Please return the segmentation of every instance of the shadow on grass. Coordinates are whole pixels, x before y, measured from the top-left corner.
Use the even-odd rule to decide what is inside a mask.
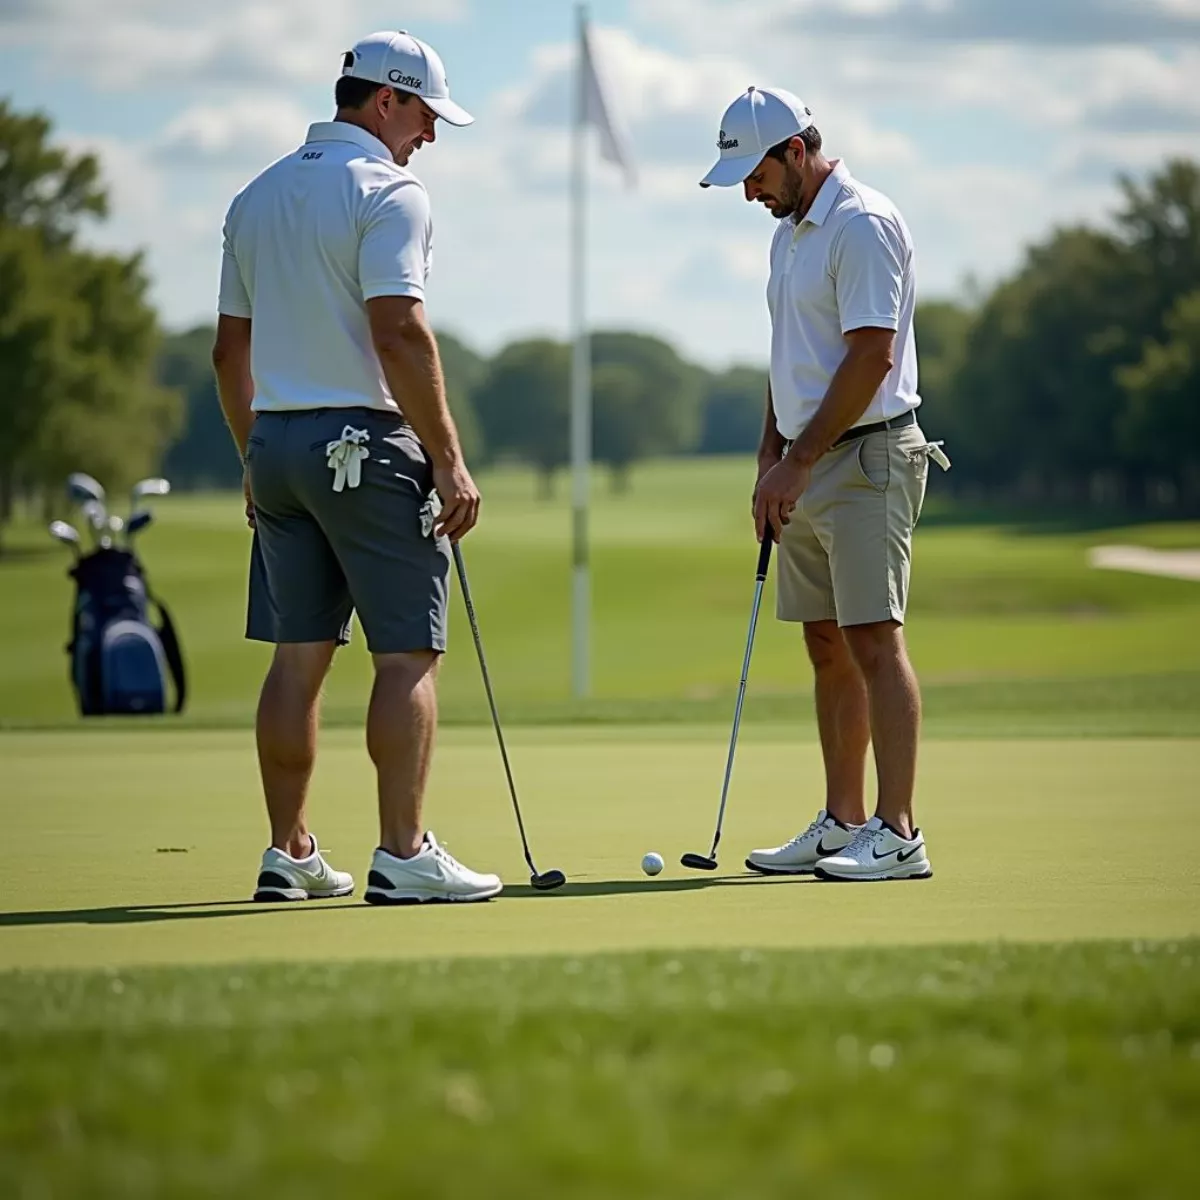
[[[51,910],[19,912],[0,912],[0,928],[30,926],[84,924],[127,924],[160,921],[204,919],[274,913],[291,910],[298,906],[291,904],[257,904],[248,899],[194,903],[111,906],[102,908]],[[315,902],[303,907],[318,909],[339,909],[358,906],[357,902],[335,904]]]
[[[657,892],[680,892],[701,890],[714,887],[760,884],[779,884],[812,881],[812,876],[763,876],[748,873],[734,876],[701,876],[679,879],[611,880],[568,880],[567,884],[555,892],[539,892],[528,884],[506,884],[501,899],[559,895],[566,897],[605,896]]]
[[[246,900],[233,900],[192,903],[113,906],[109,907],[15,912],[0,912],[0,928],[66,925],[95,925],[198,920],[297,911],[323,911],[370,907],[359,898],[336,903],[327,902],[264,904]],[[657,880],[569,880],[565,886],[553,892],[539,892],[527,884],[507,884],[497,901],[535,897],[590,897],[668,891],[694,891],[712,887],[795,882],[808,880],[812,877],[769,877],[746,875]]]

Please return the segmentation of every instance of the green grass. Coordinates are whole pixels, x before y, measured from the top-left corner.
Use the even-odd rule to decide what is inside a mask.
[[[651,463],[635,471],[630,492],[615,497],[597,481],[594,511],[594,699],[580,706],[569,701],[569,516],[565,486],[554,503],[538,501],[531,476],[511,470],[484,475],[485,517],[465,549],[505,717],[511,721],[727,721],[745,639],[755,554],[746,513],[750,467],[740,459]],[[1200,587],[1190,582],[1091,569],[1086,548],[1107,541],[1200,545],[1198,524],[1037,533],[1020,526],[939,523],[934,479],[930,522],[919,529],[908,637],[926,692],[932,731],[962,734],[1200,733]],[[268,651],[242,639],[248,534],[235,496],[182,496],[159,504],[160,522],[143,540],[152,580],[175,610],[194,678],[188,722],[211,727],[248,723]],[[67,726],[75,723],[62,649],[70,600],[65,556],[37,526],[12,530],[9,556],[0,560],[0,725]],[[810,723],[809,671],[796,627],[763,621],[751,677],[749,718]],[[454,598],[450,653],[442,675],[442,713],[449,724],[487,719],[461,603]],[[359,634],[335,666],[326,695],[328,720],[355,724],[361,716],[370,665]],[[772,612],[775,585],[770,581],[764,606]],[[1010,696],[998,710],[993,695]]]
[[[1200,942],[926,948],[919,951],[735,952],[385,964],[0,976],[0,1193],[13,1196],[138,1197],[417,1195],[432,1197],[782,1197],[1189,1197],[1200,1187],[1194,1136],[1200,1109]]]
[[[804,652],[796,628],[762,621],[718,873],[696,876],[677,867],[679,853],[709,847],[752,586],[745,462],[652,463],[623,497],[599,492],[594,513],[595,698],[568,700],[568,516],[564,502],[541,504],[524,473],[485,476],[486,515],[467,552],[536,859],[570,875],[561,893],[530,891],[458,599],[441,689],[444,720],[427,808],[431,826],[465,861],[502,872],[507,890],[487,906],[375,911],[356,899],[280,908],[246,903],[265,836],[250,721],[267,650],[241,640],[247,537],[234,496],[171,497],[144,546],[152,578],[177,613],[193,673],[193,703],[185,719],[81,723],[74,717],[61,650],[70,598],[63,555],[32,525],[11,530],[0,566],[0,731],[0,828],[6,860],[0,894],[0,1197],[324,1197],[348,1195],[647,1197],[1192,1197],[1200,1186],[1193,1141],[1200,1105],[1200,877],[1189,865],[1185,839],[1200,813],[1200,586],[1088,568],[1087,547],[1113,541],[1172,547],[1200,544],[1200,525],[1036,528],[1020,522],[963,525],[934,498],[919,534],[908,636],[926,700],[917,807],[936,874],[928,883],[851,888],[748,876],[740,865],[748,847],[776,843],[808,822],[823,796]],[[370,668],[359,636],[332,672],[312,806],[313,825],[334,862],[361,877],[376,839],[372,780],[358,727]],[[637,868],[647,848],[667,857],[665,874],[650,881]]]
[[[905,943],[1200,936],[1200,873],[1163,864],[1169,831],[1194,825],[1200,793],[1200,741],[1191,739],[1075,740],[932,740],[923,747],[918,805],[936,875],[930,883],[851,888],[748,876],[741,863],[750,847],[776,844],[807,824],[823,799],[819,749],[776,726],[759,726],[739,752],[717,875],[689,873],[677,865],[681,852],[708,850],[728,736],[723,726],[587,730],[518,728],[512,735],[512,756],[537,862],[566,870],[571,884],[553,896],[530,893],[494,741],[486,728],[445,731],[433,769],[427,815],[433,830],[465,861],[499,870],[508,888],[500,901],[482,908],[378,911],[355,901],[279,907],[247,904],[264,838],[252,738],[244,732],[4,734],[0,770],[0,826],[5,832],[5,889],[0,902],[0,966],[61,967],[293,959],[316,960],[727,947],[788,948]],[[360,733],[328,732],[312,792],[312,825],[334,863],[362,878],[376,838],[373,784]],[[642,853],[662,852],[669,866],[656,880],[640,875]]]

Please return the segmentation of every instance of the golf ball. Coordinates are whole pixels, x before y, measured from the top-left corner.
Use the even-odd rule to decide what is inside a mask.
[[[657,853],[653,852],[649,852],[643,857],[641,865],[643,872],[647,875],[652,876],[656,875],[662,871],[664,864],[664,859]]]

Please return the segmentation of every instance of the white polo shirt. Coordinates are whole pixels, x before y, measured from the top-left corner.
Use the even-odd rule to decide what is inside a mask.
[[[384,295],[423,298],[431,262],[432,228],[427,193],[421,181],[394,161],[385,144],[355,125],[334,121],[311,125],[306,143],[262,172],[234,198],[226,215],[219,299],[219,313],[252,319],[252,367],[255,412],[359,406],[396,410],[371,339],[364,301]]]
[[[847,350],[844,333],[863,327],[881,327],[896,331],[895,363],[857,425],[892,418],[918,406],[916,349],[913,328],[915,301],[914,251],[911,236],[898,210],[886,196],[853,180],[843,161],[837,161],[804,218],[781,220],[771,247],[768,304],[772,322],[770,378],[777,429],[786,440],[797,438],[815,414]]]

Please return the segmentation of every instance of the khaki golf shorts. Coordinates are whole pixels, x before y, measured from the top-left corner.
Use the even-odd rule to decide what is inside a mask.
[[[261,413],[255,420],[246,455],[256,515],[256,531],[251,553],[246,637],[273,643],[349,641],[351,616],[356,613],[371,652],[377,654],[445,650],[450,556],[449,540],[430,536],[422,520],[433,486],[431,465],[413,430],[393,414],[358,408]],[[361,464],[360,483],[334,492],[335,473],[327,463],[327,445],[340,438],[346,426],[366,431],[368,456]]]
[[[815,464],[810,483],[785,527],[778,550],[777,583],[777,618],[792,622],[836,621],[841,626],[904,620],[909,588],[913,531],[923,503],[928,473],[925,437],[916,423],[901,429],[871,433],[834,447]]]

